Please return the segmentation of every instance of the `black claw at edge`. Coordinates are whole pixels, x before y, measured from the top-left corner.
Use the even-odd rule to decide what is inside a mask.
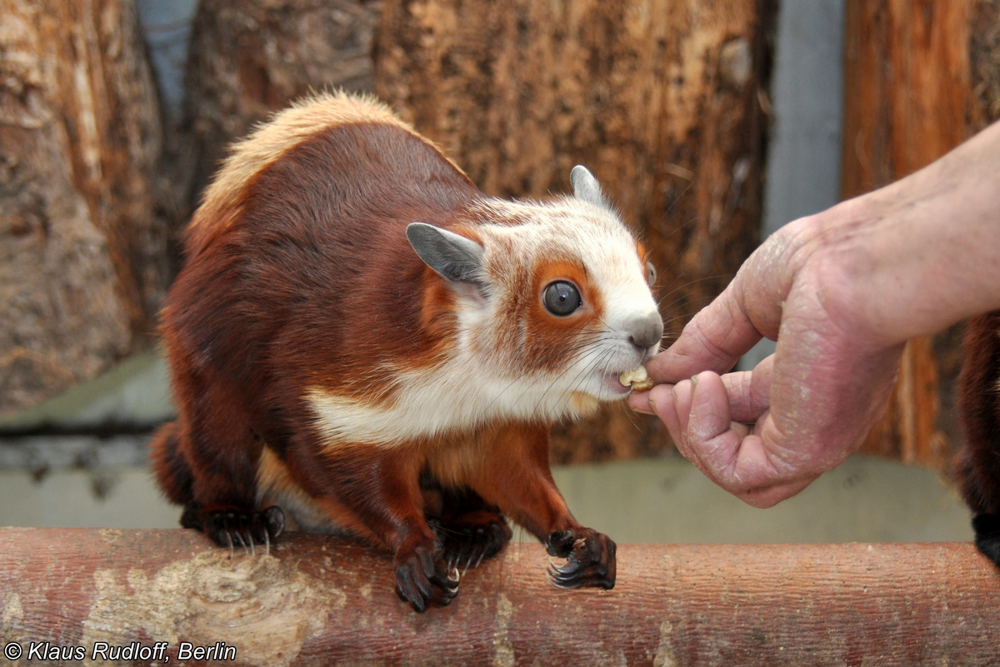
[[[266,545],[269,551],[271,541],[275,541],[284,531],[284,514],[280,507],[272,506],[260,511],[245,511],[233,508],[205,509],[200,505],[193,503],[186,507],[180,521],[183,527],[201,531],[219,546],[233,550],[236,545],[241,546],[249,554],[255,554],[255,544]]]

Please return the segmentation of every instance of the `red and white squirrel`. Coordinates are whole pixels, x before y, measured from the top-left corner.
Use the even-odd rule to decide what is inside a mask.
[[[615,586],[615,543],[574,520],[549,470],[549,428],[557,420],[577,417],[629,393],[618,376],[639,367],[659,349],[663,326],[651,289],[654,273],[644,250],[606,202],[595,179],[583,166],[570,174],[575,194],[543,203],[488,198],[433,144],[372,98],[323,93],[280,113],[232,150],[185,232],[185,265],[171,289],[161,318],[178,417],[158,432],[151,446],[155,474],[170,500],[185,506],[181,525],[203,531],[219,545],[268,543],[282,532],[286,514],[299,530],[348,533],[394,552],[395,591],[417,611],[449,602],[457,592],[456,563],[472,564],[497,554],[510,538],[507,516],[541,539],[550,555],[569,560],[549,573],[556,586]]]

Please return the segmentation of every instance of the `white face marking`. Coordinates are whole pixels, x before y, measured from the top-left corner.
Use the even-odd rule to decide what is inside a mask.
[[[487,272],[511,271],[555,258],[570,258],[584,268],[589,283],[599,290],[604,304],[598,332],[571,334],[558,346],[564,359],[553,372],[525,367],[523,349],[524,323],[500,315],[511,312],[512,300],[536,299],[538,295],[513,295],[502,279],[496,281],[496,290],[487,301],[458,298],[459,337],[448,359],[437,367],[418,370],[389,369],[396,381],[391,402],[376,406],[314,388],[306,396],[317,418],[317,426],[334,449],[340,443],[359,443],[393,446],[402,442],[431,438],[450,432],[474,430],[499,421],[553,421],[591,411],[596,400],[616,400],[627,394],[617,376],[642,364],[656,349],[641,351],[629,341],[629,324],[656,311],[656,303],[646,282],[646,271],[629,231],[609,210],[566,197],[549,204],[512,203],[492,199],[483,204],[482,218],[492,220],[513,220],[512,224],[484,224],[476,227],[486,249]]]
[[[564,375],[573,381],[575,390],[585,392],[601,400],[615,400],[623,397],[617,377],[623,371],[633,370],[658,351],[658,346],[644,353],[639,351],[629,340],[631,324],[638,319],[659,316],[656,302],[647,281],[647,270],[637,252],[634,239],[616,215],[604,208],[584,203],[575,198],[567,197],[543,206],[505,202],[495,203],[491,212],[498,217],[531,217],[531,223],[514,226],[498,225],[480,229],[482,234],[493,233],[516,238],[524,237],[524,227],[532,227],[531,236],[535,252],[530,259],[534,262],[543,262],[554,257],[571,257],[585,268],[589,283],[597,288],[603,298],[602,333],[594,345],[581,350]],[[573,347],[573,341],[567,341],[567,349]]]

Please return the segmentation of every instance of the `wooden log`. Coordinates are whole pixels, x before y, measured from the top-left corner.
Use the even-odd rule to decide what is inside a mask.
[[[969,51],[972,89],[976,99],[970,121],[971,130],[978,131],[1000,118],[1000,0],[974,0],[969,27]]]
[[[1000,45],[995,37],[1000,21],[997,3],[965,0],[944,3],[927,1],[904,3],[887,0],[847,0],[845,64],[845,107],[842,192],[844,199],[878,188],[924,167],[958,145],[983,125],[983,117],[998,110],[989,111],[991,69],[983,63],[1000,58]],[[900,374],[883,421],[875,427],[861,450],[948,470],[949,440],[961,437],[951,410],[953,387],[960,366],[959,333],[952,330],[937,338],[911,341],[905,350]],[[978,53],[975,73],[969,57]]]
[[[549,559],[538,544],[512,545],[502,557],[463,576],[458,596],[450,606],[415,615],[391,590],[391,557],[334,537],[290,533],[268,554],[230,556],[193,532],[7,528],[0,530],[0,645],[16,641],[25,652],[41,643],[82,648],[89,656],[99,641],[114,646],[167,644],[170,662],[177,660],[182,641],[196,646],[236,648],[231,665],[422,664],[447,665],[809,665],[877,664],[881,665],[996,664],[1000,642],[1000,573],[969,544],[701,545],[621,545],[618,554],[618,584],[612,591],[555,589],[543,576]],[[149,658],[130,664],[152,664]]]
[[[376,51],[376,91],[420,131],[439,143],[486,193],[502,196],[537,197],[569,191],[569,172],[576,163],[588,165],[629,224],[642,236],[661,275],[657,284],[670,342],[688,319],[723,289],[759,239],[774,3],[769,1],[703,0],[557,0],[553,2],[470,0],[385,0]],[[660,422],[611,408],[596,419],[557,430],[554,446],[557,462],[625,457],[661,450],[669,440]]]
[[[159,197],[156,176],[161,144],[161,130],[157,99],[132,1],[121,0],[1,0],[0,5],[0,223],[0,418],[28,407],[106,369],[115,360],[150,339],[155,314],[167,284],[166,219],[154,214]]]
[[[218,167],[228,145],[246,135],[254,125],[311,91],[339,88],[359,92],[371,92],[374,87],[371,51],[379,4],[377,0],[201,0],[194,22],[186,76],[185,124],[190,132],[189,174],[191,179],[186,205],[191,211],[198,204],[201,192]]]

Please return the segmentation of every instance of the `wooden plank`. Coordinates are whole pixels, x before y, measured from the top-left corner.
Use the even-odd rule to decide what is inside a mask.
[[[290,533],[268,556],[237,554],[211,547],[201,535],[181,530],[146,531],[0,528],[0,644],[18,642],[26,652],[33,642],[82,647],[89,653],[98,641],[113,646],[167,642],[172,663],[183,640],[199,647],[224,645],[237,649],[232,665],[423,664],[732,665],[876,664],[881,665],[996,664],[1000,642],[1000,573],[966,543],[790,545],[620,545],[618,553],[618,584],[612,591],[561,591],[547,583],[544,573],[549,559],[538,544],[512,545],[502,558],[465,574],[452,606],[415,615],[391,590],[391,557],[334,537]]]

